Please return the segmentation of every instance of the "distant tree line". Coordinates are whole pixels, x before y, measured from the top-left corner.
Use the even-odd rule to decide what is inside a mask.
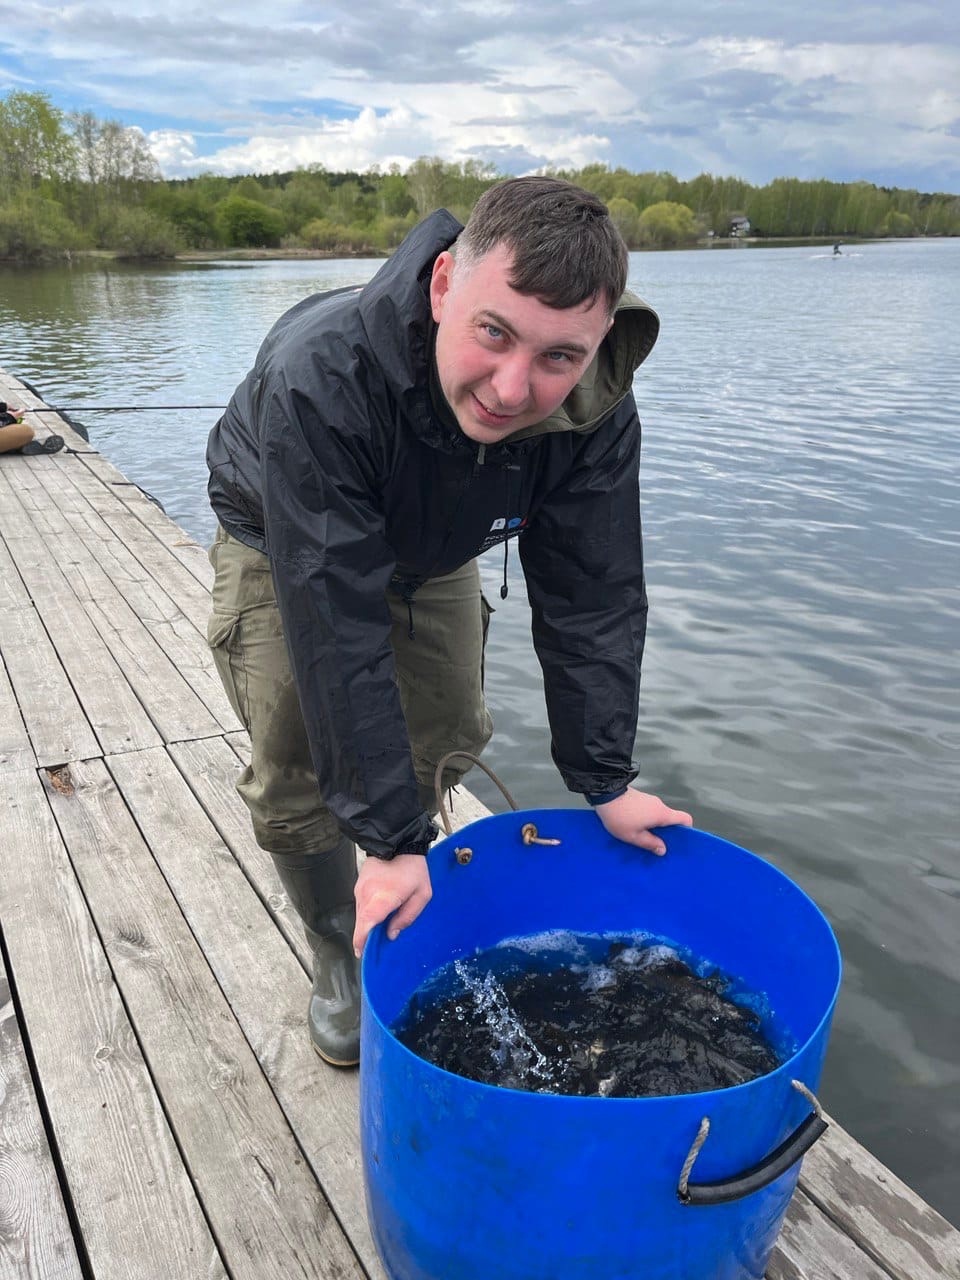
[[[481,162],[450,163],[423,157],[403,171],[394,165],[387,172],[332,173],[319,164],[285,173],[164,180],[141,132],[115,121],[100,121],[90,113],[62,113],[41,93],[13,91],[0,100],[0,257],[30,262],[98,248],[129,258],[165,258],[181,251],[260,247],[351,254],[388,254],[424,214],[443,206],[464,221],[481,193],[503,176]],[[630,248],[677,246],[729,235],[734,224],[748,219],[751,236],[766,238],[857,238],[959,235],[960,196],[879,187],[865,182],[842,183],[781,178],[759,188],[738,179],[704,174],[685,182],[666,172],[635,173],[593,164],[579,170],[551,170],[603,198]]]

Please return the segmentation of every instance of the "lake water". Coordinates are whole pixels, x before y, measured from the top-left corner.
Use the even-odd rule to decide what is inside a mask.
[[[651,613],[638,744],[641,784],[693,813],[696,824],[771,858],[815,898],[838,931],[846,972],[821,1096],[840,1122],[940,1211],[960,1225],[960,675],[960,502],[957,485],[960,414],[960,241],[866,243],[835,259],[824,249],[775,247],[632,255],[631,283],[661,314],[663,336],[635,382],[645,436],[642,482]],[[39,270],[0,269],[0,364],[86,423],[93,443],[198,540],[209,541],[214,524],[205,499],[204,443],[216,410],[97,413],[90,406],[224,406],[274,318],[310,291],[367,280],[380,264],[372,261],[283,261],[130,268],[111,263]],[[572,803],[550,762],[544,710],[518,559],[512,556],[510,598],[497,599],[502,556],[481,564],[496,608],[487,670],[497,732],[486,758],[524,807]],[[503,808],[497,789],[481,774],[470,785],[492,807]]]

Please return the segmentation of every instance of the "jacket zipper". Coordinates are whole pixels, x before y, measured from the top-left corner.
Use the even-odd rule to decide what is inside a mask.
[[[420,585],[431,577],[435,565],[441,561],[452,536],[456,522],[456,515],[463,503],[465,497],[474,480],[479,476],[481,468],[484,464],[486,447],[484,443],[479,443],[473,466],[466,476],[452,509],[453,513],[432,567],[419,580],[412,590],[400,592],[407,605],[408,613],[408,639],[415,639],[412,603],[413,596]]]

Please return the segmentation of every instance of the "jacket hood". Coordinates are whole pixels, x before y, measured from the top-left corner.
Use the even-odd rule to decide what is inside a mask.
[[[449,437],[433,410],[426,371],[430,368],[433,324],[429,301],[429,284],[434,263],[438,255],[450,246],[464,228],[447,210],[438,210],[415,227],[362,291],[359,300],[359,315],[370,345],[385,380],[401,409],[422,439],[436,446],[450,443]]]
[[[627,290],[615,310],[613,325],[601,344],[596,356],[579,381],[558,410],[542,422],[523,429],[510,438],[514,441],[556,431],[589,431],[631,391],[635,371],[648,356],[658,337],[660,321],[652,308],[636,295]]]
[[[450,443],[448,423],[455,420],[445,401],[439,415],[434,412],[428,383],[437,379],[425,379],[422,372],[432,366],[432,338],[434,327],[429,304],[429,283],[434,261],[459,236],[463,226],[447,210],[438,210],[415,227],[392,256],[363,289],[359,301],[360,317],[374,352],[387,353],[380,366],[387,381],[421,436],[434,444]],[[545,420],[521,430],[509,438],[510,443],[557,431],[590,431],[631,391],[634,373],[653,348],[659,332],[659,318],[650,306],[636,295],[627,290],[615,311],[614,324],[584,375],[557,411]]]

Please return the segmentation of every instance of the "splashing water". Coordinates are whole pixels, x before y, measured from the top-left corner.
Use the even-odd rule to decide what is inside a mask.
[[[416,1053],[440,1067],[478,1081],[510,1088],[585,1096],[633,1097],[675,1094],[735,1086],[778,1067],[780,1059],[762,1030],[759,1012],[729,998],[730,980],[702,963],[687,964],[672,947],[647,939],[600,939],[567,935],[569,949],[561,952],[555,939],[520,939],[446,967],[413,997],[394,1029],[399,1039]]]
[[[480,977],[473,974],[462,961],[455,961],[453,967],[465,990],[473,998],[475,1015],[482,1019],[493,1040],[492,1056],[500,1072],[499,1083],[514,1087],[531,1087],[526,1082],[531,1080],[547,1084],[555,1082],[546,1057],[537,1047],[511,1007],[505,991],[490,970]],[[464,1023],[468,1020],[462,1005],[454,1005],[457,1021]]]

